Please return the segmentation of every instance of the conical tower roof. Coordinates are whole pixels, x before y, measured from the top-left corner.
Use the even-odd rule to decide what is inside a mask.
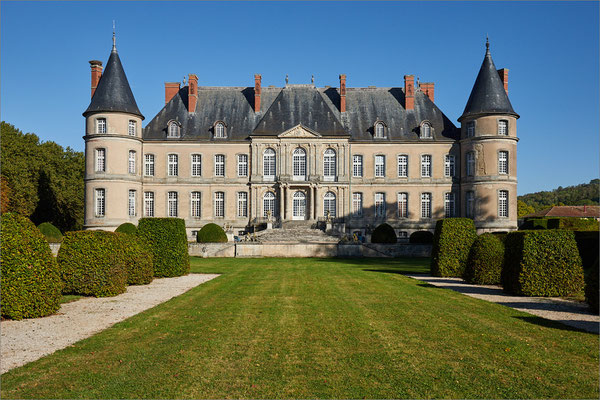
[[[136,115],[144,119],[138,107],[130,87],[118,54],[113,41],[113,47],[105,69],[99,81],[96,89],[89,106],[83,115],[86,116],[92,113],[103,112],[123,112]]]
[[[489,47],[489,43],[486,42],[486,53],[481,67],[462,115],[458,120],[459,122],[466,117],[485,114],[504,114],[512,115],[519,118],[519,115],[514,111],[492,59]]]

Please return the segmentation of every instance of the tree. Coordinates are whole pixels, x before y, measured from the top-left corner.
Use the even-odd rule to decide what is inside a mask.
[[[8,182],[6,178],[3,176],[1,176],[0,181],[0,213],[3,213],[8,212],[9,208],[11,194],[11,190],[9,186],[8,187]]]

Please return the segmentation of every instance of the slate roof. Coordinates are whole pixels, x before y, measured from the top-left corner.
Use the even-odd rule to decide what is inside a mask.
[[[600,206],[554,206],[543,210],[523,216],[523,218],[550,217],[567,217],[590,218],[600,218]]]
[[[92,113],[103,112],[125,112],[139,116],[144,119],[138,107],[130,87],[117,51],[114,45],[105,68],[92,98],[89,106],[83,115],[86,116]]]

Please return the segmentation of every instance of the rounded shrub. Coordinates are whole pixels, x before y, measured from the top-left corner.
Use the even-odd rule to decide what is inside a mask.
[[[127,272],[125,263],[122,243],[119,239],[119,234],[113,232],[91,231],[81,231],[67,232],[57,256],[57,260],[60,268],[61,277],[65,285],[62,293],[69,294],[89,295],[99,297],[113,296],[125,292],[127,280]]]
[[[409,239],[409,243],[416,244],[431,244],[433,241],[433,233],[432,233],[428,231],[415,231],[410,235]]]
[[[1,273],[1,313],[3,317],[15,319],[42,317],[56,312],[60,306],[62,284],[60,277],[57,263],[51,252],[49,245],[45,238],[30,220],[18,214],[9,212],[1,215],[1,251],[0,255]]]
[[[468,258],[471,247],[477,236],[473,220],[468,218],[446,218],[437,221],[434,235],[431,262],[431,273],[433,276],[450,277],[462,277],[466,268]]]
[[[38,228],[43,235],[45,236],[46,240],[50,243],[58,243],[62,242],[63,236],[60,230],[49,222],[45,222],[38,225]]]
[[[154,277],[154,269],[152,255],[151,251],[143,244],[141,239],[136,235],[119,233],[118,238],[126,268],[127,274],[127,285],[141,285],[151,283]]]
[[[475,240],[470,250],[467,264],[464,275],[466,282],[483,285],[496,285],[501,283],[501,274],[504,257],[504,244],[497,236],[490,233],[484,233]]]
[[[120,225],[119,226],[114,232],[128,234],[132,235],[136,234],[137,230],[136,226],[131,223],[127,222]]]
[[[383,223],[376,227],[372,234],[371,239],[371,243],[397,243],[397,237],[394,229],[387,223]]]
[[[599,260],[597,256],[594,265],[587,272],[585,282],[585,295],[586,301],[589,305],[591,311],[597,314],[599,313]]]
[[[224,243],[228,242],[227,236],[223,229],[219,225],[212,223],[203,226],[197,235],[197,242],[202,243]]]
[[[144,245],[151,251],[153,259],[154,277],[169,277],[180,276],[188,274],[190,269],[187,238],[184,219],[175,218],[143,218],[139,220],[137,234],[141,239]]]

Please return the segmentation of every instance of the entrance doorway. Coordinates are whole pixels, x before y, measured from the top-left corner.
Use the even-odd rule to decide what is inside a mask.
[[[292,220],[306,220],[306,196],[304,192],[300,191],[296,191],[293,195],[293,213]]]

